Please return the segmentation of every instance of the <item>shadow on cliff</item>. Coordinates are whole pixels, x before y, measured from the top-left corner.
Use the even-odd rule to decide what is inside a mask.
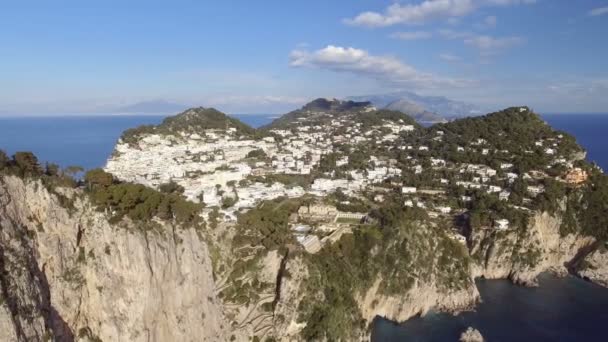
[[[12,241],[0,241],[0,284],[2,295],[9,310],[17,338],[21,341],[30,341],[33,337],[37,340],[48,340],[49,335],[54,336],[53,341],[62,342],[74,342],[74,335],[71,329],[52,304],[49,284],[46,276],[39,266],[34,249],[31,244],[31,237],[26,227],[9,219],[9,224],[14,228],[16,244],[11,243]],[[23,275],[26,285],[25,287],[17,285],[14,272],[9,266],[9,261],[18,261],[27,273]],[[40,315],[44,321],[45,331],[41,332],[34,329],[27,329],[24,324],[33,323],[32,316]],[[20,299],[27,296],[36,307],[31,307],[28,302]],[[9,229],[5,225],[0,225],[0,230]],[[32,331],[37,336],[31,336]],[[40,332],[45,335],[40,336]],[[10,236],[10,233],[5,235]]]
[[[569,262],[565,262],[564,265],[567,269],[570,274],[578,277],[579,276],[577,272],[582,263],[586,258],[589,255],[598,249],[602,245],[602,241],[598,241],[590,244],[579,249],[574,257]]]

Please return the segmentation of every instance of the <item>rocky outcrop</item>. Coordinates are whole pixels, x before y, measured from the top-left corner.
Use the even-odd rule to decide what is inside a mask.
[[[576,256],[579,251],[595,242],[594,238],[572,234],[562,237],[560,233],[561,218],[545,213],[534,213],[529,220],[527,230],[523,231],[516,228],[505,231],[499,231],[492,229],[483,229],[472,233],[470,237],[470,252],[476,262],[473,271],[474,277],[483,277],[489,279],[499,279],[508,278],[517,283],[528,285],[534,285],[539,274],[546,271],[551,271],[561,274],[567,273],[566,265]]]
[[[160,221],[144,230],[125,222],[121,227],[109,223],[104,213],[97,212],[79,190],[57,188],[55,193],[47,190],[40,181],[24,181],[16,177],[4,176],[0,181],[0,341],[31,341],[53,339],[59,341],[70,341],[80,338],[97,341],[215,341],[228,340],[231,333],[224,323],[221,305],[214,293],[214,282],[206,244],[195,229],[182,229]]]
[[[467,310],[473,308],[480,298],[478,291],[473,281],[466,288],[459,290],[453,290],[448,292],[442,291],[432,284],[418,284],[402,295],[396,296],[388,296],[383,294],[379,291],[381,280],[379,279],[375,283],[365,294],[359,301],[360,309],[364,318],[371,323],[375,317],[378,316],[394,321],[401,322],[417,315],[423,315],[432,309],[449,312],[455,312]]]
[[[605,247],[600,247],[587,257],[582,264],[581,268],[578,272],[578,275],[583,278],[605,287],[608,287],[608,252]]]
[[[479,330],[475,329],[476,328],[469,327],[468,329],[461,334],[459,341],[462,342],[484,342],[484,339],[482,335]]]

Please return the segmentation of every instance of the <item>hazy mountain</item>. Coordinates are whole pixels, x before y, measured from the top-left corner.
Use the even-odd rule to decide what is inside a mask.
[[[373,95],[352,96],[347,98],[348,100],[359,101],[368,101],[379,108],[383,108],[392,105],[394,110],[401,110],[396,107],[403,107],[403,109],[414,110],[418,113],[431,113],[444,118],[450,118],[477,115],[481,114],[485,111],[475,105],[459,101],[452,100],[442,96],[424,96],[416,94],[412,92],[403,91],[393,93]],[[406,111],[406,113],[411,115],[416,118],[416,113],[410,113]],[[429,117],[431,115],[424,114]]]
[[[182,112],[190,106],[174,103],[163,100],[154,100],[152,101],[144,101],[121,107],[114,109],[115,113],[136,114],[174,114],[178,112]]]
[[[445,121],[445,118],[435,113],[431,112],[427,110],[422,106],[418,104],[402,99],[395,101],[390,103],[383,108],[398,111],[407,114],[419,122],[438,122]]]

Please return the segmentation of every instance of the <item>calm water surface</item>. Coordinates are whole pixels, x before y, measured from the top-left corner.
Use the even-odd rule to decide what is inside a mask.
[[[470,326],[479,330],[487,341],[608,341],[608,289],[593,284],[573,277],[559,278],[548,275],[540,275],[540,287],[530,288],[516,286],[505,280],[478,280],[477,283],[483,302],[476,307],[475,311],[462,313],[456,316],[442,313],[431,313],[424,317],[413,318],[402,324],[397,324],[381,319],[376,320],[372,335],[372,341],[417,341],[422,342],[457,341],[460,334]]]
[[[106,116],[74,116],[52,117],[0,117],[0,148],[10,154],[20,151],[33,151],[43,163],[47,161],[56,163],[62,166],[78,165],[88,169],[103,166],[111,153],[116,142],[124,130],[146,124],[157,124],[164,120],[164,116],[130,116],[108,115]],[[254,127],[269,123],[275,115],[243,115],[235,114],[234,116]]]

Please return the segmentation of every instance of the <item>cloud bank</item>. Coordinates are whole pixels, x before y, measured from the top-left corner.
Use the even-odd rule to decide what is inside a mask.
[[[297,67],[317,68],[337,72],[345,72],[372,78],[395,85],[423,88],[454,87],[460,87],[470,85],[472,81],[441,77],[420,71],[392,56],[379,56],[373,55],[364,50],[348,47],[328,45],[327,47],[311,52],[304,50],[293,50],[290,55],[290,66]]]

